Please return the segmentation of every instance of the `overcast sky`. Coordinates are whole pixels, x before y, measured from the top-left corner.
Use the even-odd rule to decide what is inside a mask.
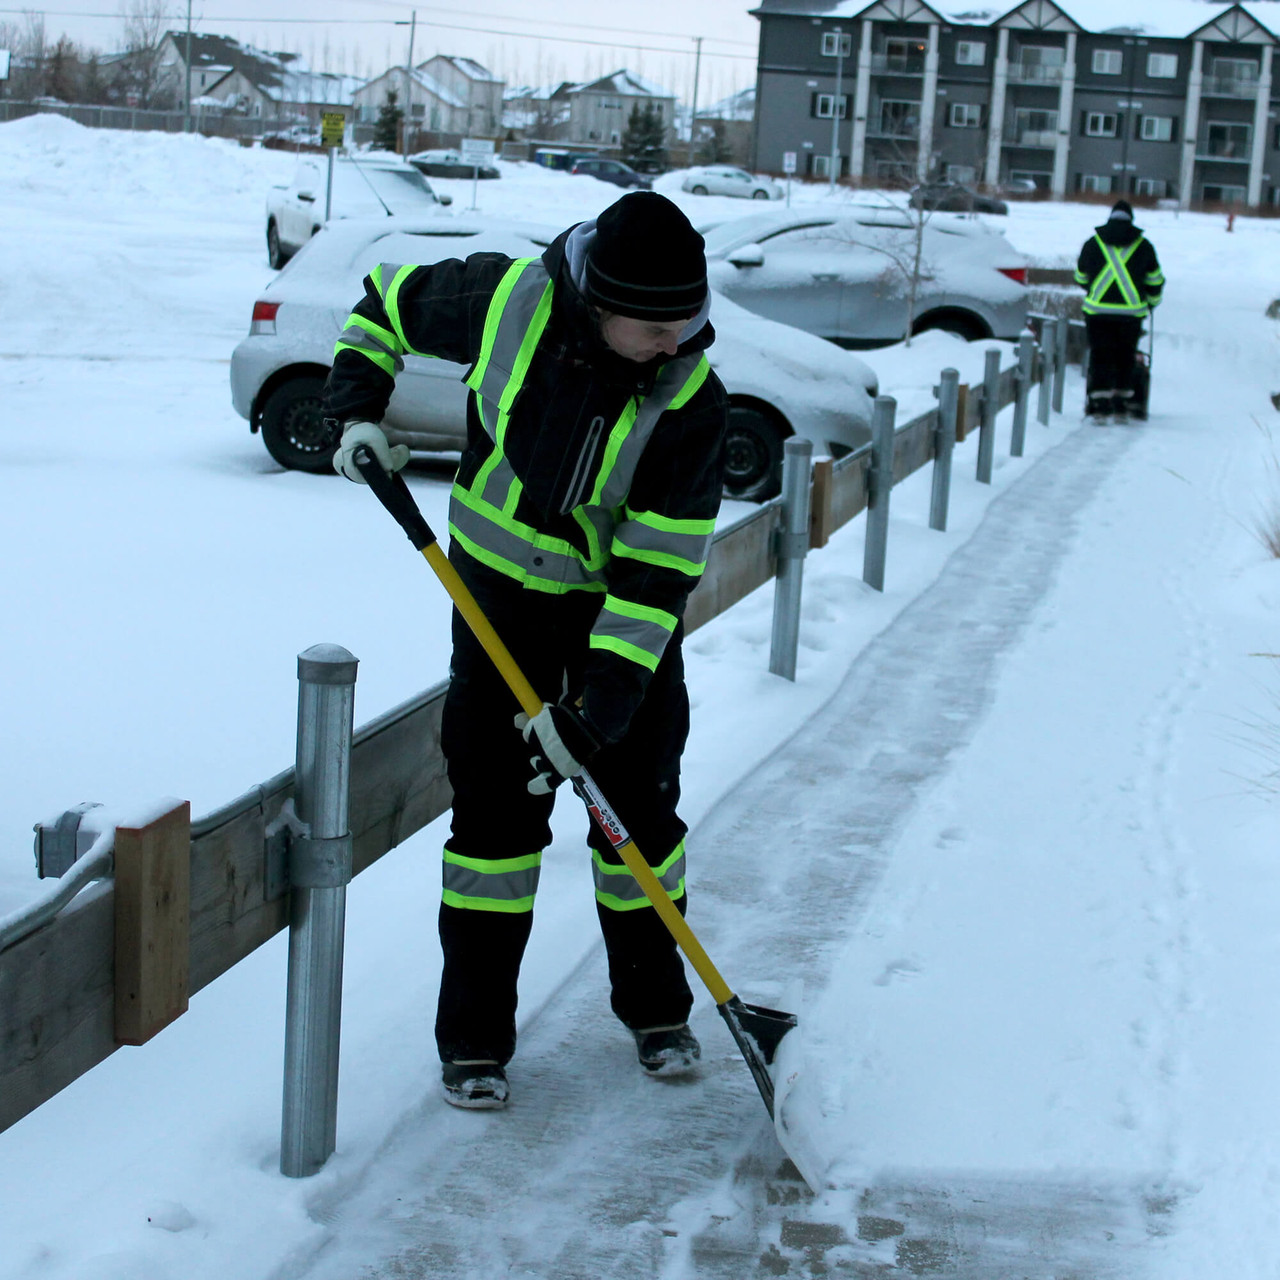
[[[758,24],[748,11],[754,0],[539,0],[473,0],[469,5],[417,5],[414,63],[437,52],[467,55],[514,84],[586,79],[626,66],[688,100],[693,85],[695,36],[705,37],[698,100],[705,104],[753,83]],[[382,0],[194,0],[193,30],[226,35],[267,49],[300,52],[317,69],[369,75],[406,60],[414,4]],[[78,42],[107,52],[120,46],[121,0],[54,0],[44,11],[47,37],[52,40],[64,32]],[[0,21],[23,22],[17,0],[0,0]],[[171,0],[175,27],[185,27],[185,0]]]

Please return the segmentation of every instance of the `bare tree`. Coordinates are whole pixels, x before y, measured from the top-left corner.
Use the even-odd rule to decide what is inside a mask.
[[[148,108],[158,104],[160,98],[173,96],[173,87],[163,85],[160,62],[162,43],[172,17],[167,0],[124,0],[121,11],[129,90],[137,94],[139,107]]]
[[[31,99],[46,94],[48,51],[43,13],[27,11],[23,13],[21,21],[0,24],[0,48],[8,48],[13,55],[10,80],[8,86],[9,96],[20,99]]]

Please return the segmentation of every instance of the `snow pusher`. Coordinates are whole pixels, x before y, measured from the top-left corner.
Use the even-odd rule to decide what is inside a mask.
[[[590,815],[634,878],[707,988],[749,1068],[785,1150],[792,1155],[780,1114],[775,1116],[775,1082],[771,1072],[781,1040],[798,1025],[796,1015],[745,1003],[733,993],[587,771],[569,780]],[[502,676],[525,714],[532,718],[540,712],[544,703],[530,684],[451,563],[422,514],[402,476],[385,472],[367,446],[356,450],[354,460],[371,489],[435,572],[457,609]],[[795,1161],[803,1174],[810,1161]]]

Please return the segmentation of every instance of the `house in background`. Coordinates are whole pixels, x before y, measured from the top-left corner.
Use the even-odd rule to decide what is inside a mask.
[[[391,89],[397,94],[397,104],[412,122],[411,148],[454,146],[464,137],[497,138],[502,124],[504,82],[493,77],[483,66],[469,59],[438,54],[408,72],[404,66],[394,67],[364,83],[352,96],[358,126],[374,125]]]
[[[623,69],[588,83],[560,86],[553,97],[569,107],[563,140],[574,144],[590,144],[605,152],[620,146],[633,107],[654,106],[663,121],[670,137],[675,123],[676,98],[659,86]]]
[[[876,182],[911,182],[934,176],[996,185],[1025,178],[1055,196],[1085,192],[1247,205],[1280,204],[1280,134],[1274,52],[1280,41],[1280,4],[1275,0],[1157,0],[1026,0],[1002,11],[966,0],[761,0],[753,12],[761,23],[753,165],[776,172],[786,151],[801,154],[801,173]]]
[[[498,137],[502,123],[505,83],[476,61],[465,57],[438,54],[419,65],[419,70],[425,73],[463,103],[467,114],[466,127],[461,130],[464,136],[490,138]]]
[[[756,87],[752,85],[715,103],[698,107],[696,119],[696,152],[693,163],[727,163],[743,166],[751,164],[756,108]],[[683,156],[679,144],[675,154]]]

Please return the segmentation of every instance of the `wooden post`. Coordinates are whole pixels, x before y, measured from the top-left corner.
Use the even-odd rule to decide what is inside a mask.
[[[117,826],[115,838],[114,896],[115,1039],[119,1044],[142,1045],[188,1008],[190,953],[190,805],[185,801],[137,827]]]
[[[817,549],[826,546],[833,531],[833,474],[834,460],[828,457],[820,459],[813,463],[810,518],[810,548]]]

